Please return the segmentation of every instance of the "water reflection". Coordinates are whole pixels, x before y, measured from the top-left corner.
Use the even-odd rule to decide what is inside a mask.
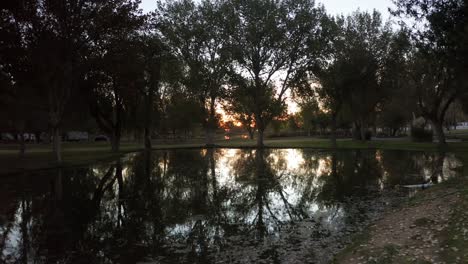
[[[140,261],[163,263],[326,263],[336,251],[349,241],[351,235],[376,216],[386,207],[398,202],[407,195],[397,185],[444,181],[457,176],[461,163],[453,154],[392,151],[354,151],[334,152],[294,149],[281,149],[267,150],[210,149],[206,150],[180,150],[133,154],[117,161],[75,169],[63,169],[0,177],[0,261],[6,263],[135,263]]]

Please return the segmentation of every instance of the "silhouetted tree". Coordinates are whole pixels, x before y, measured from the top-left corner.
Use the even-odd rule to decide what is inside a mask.
[[[451,0],[447,1],[437,0],[433,1],[413,0],[393,0],[397,8],[392,11],[394,15],[405,18],[410,18],[413,22],[411,34],[415,47],[412,58],[410,73],[413,88],[418,96],[418,106],[423,117],[430,120],[438,136],[439,145],[444,146],[446,142],[443,127],[446,112],[457,97],[465,93],[468,89],[468,83],[465,78],[468,67],[468,49],[466,44],[468,40],[468,11],[467,2],[463,0]]]
[[[309,0],[275,1],[254,0],[256,1],[237,0],[229,2],[225,25],[234,31],[230,32],[233,62],[231,75],[236,82],[233,89],[243,89],[241,95],[249,97],[250,110],[254,115],[256,128],[258,133],[257,142],[258,147],[263,147],[264,132],[269,122],[275,117],[281,114],[281,109],[286,97],[286,92],[294,86],[295,77],[305,65],[306,57],[313,54],[307,51],[307,45],[316,37],[320,27],[320,19],[323,14],[323,10],[314,6],[314,2]]]
[[[198,99],[204,112],[204,118],[202,123],[205,129],[206,144],[209,146],[214,144],[214,139],[215,131],[218,126],[218,121],[216,117],[216,105],[224,94],[224,86],[228,63],[228,54],[226,50],[228,46],[228,38],[225,32],[227,25],[223,23],[223,10],[224,6],[222,1],[202,1],[199,5],[190,0],[187,0],[170,2],[160,6],[161,18],[161,31],[168,46],[176,57],[177,56],[186,68],[181,76],[183,85],[186,86],[188,91]]]

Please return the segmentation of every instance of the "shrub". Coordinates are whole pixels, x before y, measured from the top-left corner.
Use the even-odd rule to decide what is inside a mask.
[[[432,130],[428,130],[424,128],[418,127],[412,127],[411,130],[411,137],[412,141],[417,142],[432,142],[433,140],[433,134]]]

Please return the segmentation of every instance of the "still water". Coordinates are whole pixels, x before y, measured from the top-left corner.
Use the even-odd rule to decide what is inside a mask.
[[[400,185],[443,181],[459,175],[463,164],[452,154],[393,151],[357,150],[336,152],[300,149],[246,150],[235,149],[177,150],[130,154],[118,160],[77,168],[38,171],[0,177],[0,263],[230,263],[326,263],[349,242],[352,236],[385,210],[407,199],[413,193]]]

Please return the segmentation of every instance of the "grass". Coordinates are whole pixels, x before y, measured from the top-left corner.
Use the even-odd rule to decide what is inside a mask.
[[[408,139],[388,140],[376,140],[363,142],[347,139],[337,140],[337,145],[338,149],[379,149],[396,150],[419,151],[436,151],[440,150],[436,143],[424,143],[412,142]],[[301,137],[297,138],[268,139],[263,142],[266,148],[304,148],[327,149],[331,149],[332,147],[330,140],[326,139],[310,138]],[[256,140],[234,140],[226,141],[216,141],[217,146],[221,148],[252,148],[256,147]],[[160,145],[156,145],[155,149],[189,148],[198,147],[204,147],[204,143],[179,143],[181,144]],[[448,151],[457,151],[468,152],[468,142],[450,142],[445,150]]]
[[[51,168],[61,166],[63,167],[84,165],[98,161],[117,157],[126,153],[144,150],[142,144],[127,142],[122,142],[120,152],[116,153],[111,152],[109,144],[105,142],[83,142],[77,143],[63,142],[63,163],[57,164],[52,154],[50,145],[32,144],[28,145],[25,157],[21,159],[18,156],[18,146],[14,144],[6,144],[0,145],[0,174],[16,172],[27,170]],[[364,142],[343,139],[336,142],[339,149],[373,149],[394,150],[417,151],[435,151],[439,150],[436,144],[432,143],[418,143],[412,142],[407,139],[391,140],[376,140]],[[264,143],[266,148],[298,148],[331,149],[332,145],[328,139],[299,137],[295,138],[266,139]],[[194,141],[192,142],[166,143],[154,142],[154,149],[172,149],[195,148],[203,148],[205,144],[201,141]],[[235,140],[218,140],[216,143],[217,147],[224,148],[253,148],[257,145],[255,140],[247,140],[237,139]],[[459,142],[455,143],[449,143],[445,150],[450,151],[455,153],[466,161],[468,161],[468,142]]]
[[[460,139],[464,141],[468,140],[468,129],[460,129],[456,130],[451,130],[446,132],[446,134],[447,138],[456,139]]]
[[[29,170],[44,169],[58,167],[68,167],[84,165],[98,161],[113,159],[127,153],[142,150],[137,144],[127,143],[122,144],[120,152],[116,153],[110,151],[108,144],[99,142],[95,143],[92,143],[64,143],[62,155],[63,162],[59,164],[56,162],[50,146],[46,145],[34,144],[27,146],[26,154],[23,158],[19,158],[17,147],[11,144],[0,146],[0,174],[14,173]]]

